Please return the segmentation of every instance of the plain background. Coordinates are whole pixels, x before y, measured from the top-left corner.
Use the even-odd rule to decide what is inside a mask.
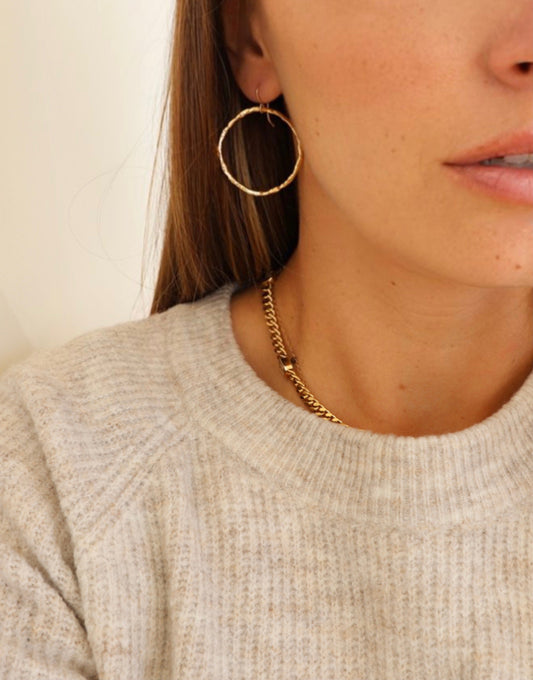
[[[37,349],[53,347],[92,329],[147,316],[153,291],[162,223],[147,200],[156,152],[156,142],[162,110],[175,0],[0,0],[0,80],[2,87],[0,114],[1,181],[0,198],[0,372]],[[152,203],[156,201],[160,188],[158,161]],[[140,285],[144,265],[145,281]]]

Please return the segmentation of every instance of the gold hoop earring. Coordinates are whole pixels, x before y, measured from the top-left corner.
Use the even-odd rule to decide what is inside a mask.
[[[240,189],[248,194],[255,196],[266,196],[280,191],[293,181],[297,174],[301,165],[303,157],[300,140],[294,127],[289,119],[280,112],[265,105],[257,96],[260,101],[259,106],[254,106],[243,110],[230,121],[223,130],[219,138],[217,150],[223,172],[232,183]],[[266,113],[269,122],[271,126],[275,127],[270,118],[270,114],[274,115],[282,119],[290,128],[296,140],[297,148],[297,159],[293,170],[287,179],[279,185],[270,189],[261,191],[248,188],[236,180],[231,174],[224,160],[222,152],[222,144],[227,134],[233,125],[245,116],[255,112],[262,113]],[[258,87],[255,92],[258,94]]]

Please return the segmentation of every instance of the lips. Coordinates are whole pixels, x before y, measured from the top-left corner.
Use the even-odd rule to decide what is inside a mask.
[[[478,146],[444,163],[447,165],[457,165],[461,166],[474,165],[482,161],[492,158],[514,155],[529,154],[533,154],[533,126],[521,131],[516,131]]]

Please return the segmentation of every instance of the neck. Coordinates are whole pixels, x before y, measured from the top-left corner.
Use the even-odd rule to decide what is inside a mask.
[[[297,250],[276,280],[274,291],[279,318],[287,343],[298,359],[299,375],[316,398],[347,425],[383,433],[417,436],[457,431],[479,422],[498,410],[519,388],[533,367],[533,297],[531,288],[477,288],[433,278],[406,268],[359,242],[350,258],[350,248],[329,233],[323,239],[310,239],[305,229],[301,229]]]

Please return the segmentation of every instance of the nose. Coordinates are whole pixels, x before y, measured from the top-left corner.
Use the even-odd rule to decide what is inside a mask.
[[[502,1],[502,17],[492,42],[488,58],[488,67],[492,76],[505,86],[517,89],[528,89],[533,92],[533,2],[529,0],[515,0],[511,3],[506,0]],[[509,12],[509,3],[513,9]]]

